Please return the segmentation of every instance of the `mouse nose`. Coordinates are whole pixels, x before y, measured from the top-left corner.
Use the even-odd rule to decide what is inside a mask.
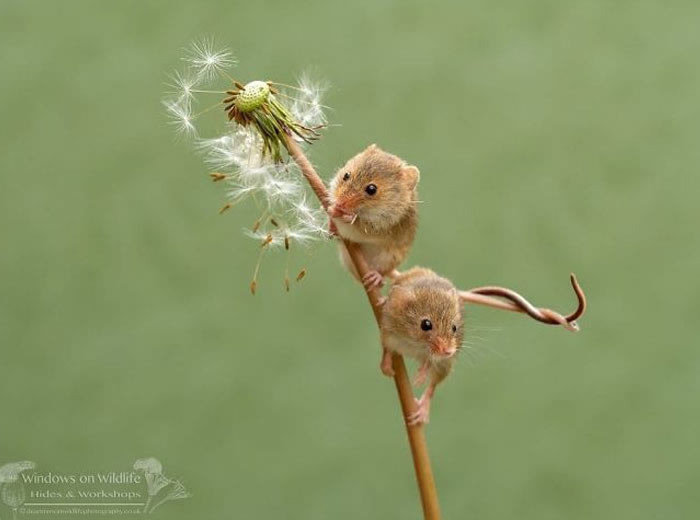
[[[431,345],[431,349],[434,354],[441,356],[450,357],[455,354],[456,349],[452,346],[450,341],[443,338],[436,338]]]

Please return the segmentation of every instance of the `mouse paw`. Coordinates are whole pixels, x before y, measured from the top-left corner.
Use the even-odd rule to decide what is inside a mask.
[[[384,351],[380,364],[380,368],[383,374],[388,377],[394,377],[395,373],[393,369],[392,362],[392,356],[390,351]]]
[[[338,236],[338,231],[336,226],[333,220],[331,220],[333,219],[329,220],[328,230],[327,232],[330,238],[332,238],[336,236]]]
[[[418,399],[414,398],[416,403],[416,409],[413,413],[409,414],[406,418],[407,424],[413,426],[417,426],[422,424],[426,424],[429,422],[430,408],[430,400],[424,397]]]
[[[384,280],[382,275],[376,270],[373,270],[366,273],[362,280],[364,286],[368,289],[375,287],[380,288],[384,285]]]

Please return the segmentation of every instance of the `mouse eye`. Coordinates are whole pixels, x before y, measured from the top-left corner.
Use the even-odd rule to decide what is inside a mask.
[[[377,192],[377,186],[374,184],[370,184],[366,186],[365,191],[368,195],[372,196],[376,194]]]
[[[452,332],[455,333],[457,332],[457,327],[456,325],[452,325]]]
[[[433,326],[431,320],[427,319],[423,319],[421,322],[421,328],[423,331],[427,331],[432,330]]]
[[[342,178],[344,182],[345,181],[349,180],[350,176],[350,173],[348,172],[346,172],[343,176]]]

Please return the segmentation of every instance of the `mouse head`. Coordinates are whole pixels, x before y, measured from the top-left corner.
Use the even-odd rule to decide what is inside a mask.
[[[384,309],[386,318],[385,322],[391,331],[408,339],[425,350],[428,357],[436,361],[453,357],[461,347],[464,336],[464,328],[463,305],[458,295],[457,289],[448,280],[438,277],[432,277],[408,287],[397,286],[392,289]]]
[[[419,178],[419,171],[415,166],[409,165],[398,157],[381,150],[377,145],[373,144],[349,160],[337,173],[331,184],[331,204],[329,208],[330,215],[335,218],[340,218],[348,222],[353,222],[358,219],[376,228],[388,227],[399,222],[409,209],[416,206],[416,188]]]

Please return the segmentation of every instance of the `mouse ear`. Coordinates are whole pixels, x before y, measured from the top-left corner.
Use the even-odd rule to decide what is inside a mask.
[[[380,151],[380,148],[375,143],[371,143],[365,150],[365,152],[373,152]]]
[[[409,181],[410,187],[411,189],[415,189],[419,181],[420,177],[420,173],[417,167],[412,165],[407,165],[402,168],[401,172],[404,177]]]

